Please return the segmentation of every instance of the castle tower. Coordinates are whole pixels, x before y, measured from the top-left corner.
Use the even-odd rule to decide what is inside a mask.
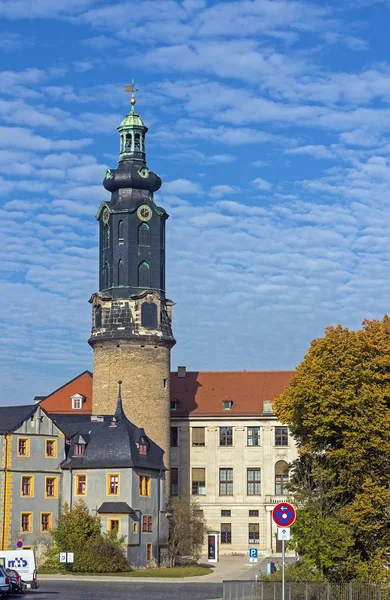
[[[155,204],[153,195],[162,185],[161,178],[147,168],[145,150],[145,137],[148,130],[141,118],[135,111],[134,85],[126,89],[132,92],[131,110],[119,126],[120,146],[118,169],[107,170],[103,184],[111,194],[111,201],[101,203],[96,216],[100,227],[99,250],[99,292],[92,294],[92,332],[89,341],[94,353],[93,402],[93,414],[114,414],[118,379],[122,380],[123,407],[128,418],[136,425],[144,428],[146,433],[165,451],[165,464],[169,469],[170,427],[170,351],[175,343],[171,326],[173,302],[167,299],[165,293],[165,225],[168,215],[165,210]]]

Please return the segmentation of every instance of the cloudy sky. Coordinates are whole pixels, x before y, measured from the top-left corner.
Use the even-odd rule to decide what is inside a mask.
[[[379,318],[390,309],[389,245],[390,111],[389,2],[370,0],[317,1],[285,0],[123,0],[0,0],[0,164],[2,309],[1,314],[2,403],[26,403],[37,394],[46,394],[92,365],[92,353],[87,343],[90,330],[90,294],[97,290],[97,206],[108,196],[101,184],[106,168],[116,166],[119,145],[116,129],[129,107],[123,88],[134,77],[139,90],[137,108],[149,127],[147,142],[148,166],[162,176],[164,184],[155,200],[169,211],[167,242],[167,295],[176,302],[174,313],[175,346],[172,367],[183,364],[192,370],[292,369],[301,361],[312,339],[322,334],[326,325],[339,323],[356,329],[364,318]]]

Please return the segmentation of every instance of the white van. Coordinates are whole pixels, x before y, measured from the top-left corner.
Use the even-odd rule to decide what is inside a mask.
[[[20,575],[22,579],[27,585],[27,587],[34,589],[38,588],[36,572],[35,555],[33,550],[25,550],[14,550],[4,551],[0,550],[0,564],[6,568],[15,569]]]

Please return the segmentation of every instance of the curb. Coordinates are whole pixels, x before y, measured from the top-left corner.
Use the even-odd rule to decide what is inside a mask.
[[[149,577],[121,577],[120,575],[116,576],[91,576],[85,575],[75,576],[56,574],[50,575],[46,574],[38,575],[38,581],[82,581],[80,582],[86,581],[97,582],[101,581],[105,582],[124,583],[173,583],[179,584],[192,583],[207,583],[222,584],[222,580],[218,581],[212,581],[204,579],[213,574],[194,577],[187,577],[175,578],[161,577],[157,578]]]

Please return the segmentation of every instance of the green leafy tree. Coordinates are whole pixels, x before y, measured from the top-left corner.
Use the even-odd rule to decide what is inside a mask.
[[[70,568],[76,572],[117,572],[131,570],[122,548],[123,538],[116,536],[115,531],[104,535],[101,531],[101,522],[99,517],[90,513],[84,502],[81,500],[74,505],[72,509],[66,504],[56,527],[52,532],[54,544],[47,557],[45,568],[52,570],[63,570],[64,568],[59,562],[59,552],[74,552],[74,562]]]
[[[169,559],[172,567],[181,557],[187,557],[198,560],[201,555],[205,534],[205,522],[203,514],[197,503],[186,496],[178,497],[171,497],[167,505],[167,510],[169,517],[170,526],[169,533]]]
[[[375,557],[376,565],[381,564],[383,570],[388,560],[387,553],[390,542],[389,514],[390,502],[389,492],[390,470],[390,319],[386,315],[382,321],[365,321],[361,330],[354,332],[340,326],[327,328],[324,337],[313,341],[309,350],[287,389],[275,402],[275,412],[281,421],[288,424],[298,444],[299,457],[291,467],[291,492],[298,506],[298,516],[294,531],[297,548],[304,554],[304,558],[325,572],[341,576],[356,577],[362,563],[368,563]],[[318,547],[310,541],[314,531],[318,532]]]

